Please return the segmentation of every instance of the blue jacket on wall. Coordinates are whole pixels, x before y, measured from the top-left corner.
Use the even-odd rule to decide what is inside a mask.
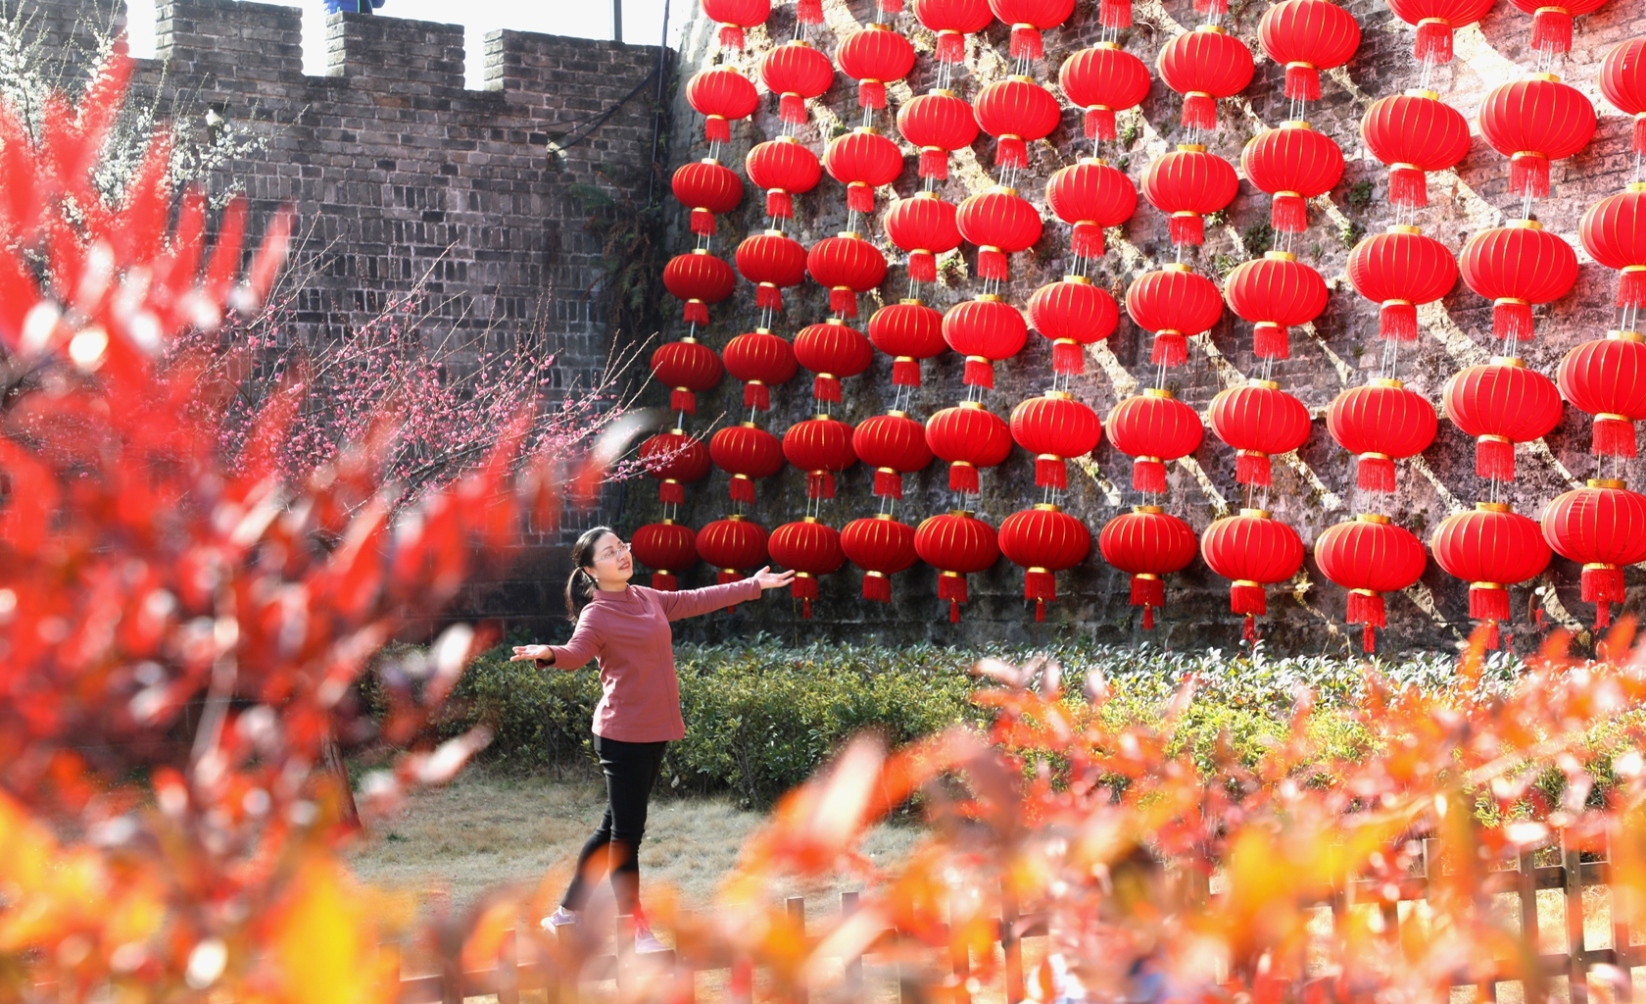
[[[371,13],[373,9],[383,6],[385,0],[343,0],[322,0],[326,13],[348,12]]]

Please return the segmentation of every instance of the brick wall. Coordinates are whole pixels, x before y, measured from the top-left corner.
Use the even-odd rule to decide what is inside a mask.
[[[1306,403],[1317,420],[1310,441],[1296,456],[1278,460],[1269,507],[1310,543],[1322,529],[1364,510],[1353,498],[1352,459],[1328,437],[1321,416],[1334,395],[1377,371],[1376,309],[1355,294],[1341,274],[1349,245],[1337,236],[1343,223],[1377,232],[1390,220],[1384,169],[1361,147],[1357,123],[1369,102],[1416,84],[1409,27],[1391,17],[1383,0],[1342,0],[1364,29],[1360,52],[1346,70],[1330,74],[1309,118],[1338,141],[1350,163],[1327,211],[1311,208],[1311,229],[1298,246],[1333,288],[1330,304],[1310,335],[1294,332],[1292,359],[1276,365],[1277,380]],[[1227,583],[1199,562],[1168,582],[1168,608],[1152,636],[1142,631],[1122,576],[1103,563],[1094,550],[1084,566],[1059,576],[1059,601],[1040,626],[1022,597],[1022,571],[1002,559],[990,573],[972,577],[972,599],[958,628],[947,624],[931,570],[920,566],[894,579],[895,604],[887,607],[857,599],[859,573],[850,568],[825,580],[816,620],[801,623],[785,597],[685,628],[703,637],[760,629],[796,639],[877,637],[887,641],[1025,641],[1077,633],[1116,643],[1151,638],[1174,647],[1233,646],[1241,621],[1228,612]],[[1572,241],[1583,264],[1578,285],[1566,299],[1538,311],[1538,336],[1522,353],[1545,374],[1573,344],[1602,335],[1613,322],[1614,275],[1588,261],[1575,237],[1582,209],[1629,180],[1629,123],[1597,95],[1596,69],[1610,45],[1646,31],[1646,11],[1637,0],[1618,0],[1577,22],[1575,47],[1557,70],[1596,101],[1601,127],[1587,150],[1553,167],[1553,196],[1535,209],[1545,226]],[[1529,19],[1504,0],[1484,21],[1457,33],[1457,59],[1436,73],[1433,86],[1473,122],[1487,90],[1530,70]],[[1519,214],[1504,159],[1483,142],[1476,127],[1474,150],[1455,172],[1431,176],[1431,206],[1419,215],[1425,231],[1456,250],[1469,234]],[[1489,355],[1490,307],[1460,283],[1440,306],[1422,312],[1422,340],[1403,354],[1406,384],[1436,403],[1448,375]],[[1418,463],[1401,463],[1397,519],[1426,540],[1439,520],[1478,497],[1471,442],[1443,418],[1439,437]],[[1322,577],[1311,557],[1291,587],[1271,589],[1266,635],[1277,649],[1348,653],[1359,635],[1343,628],[1344,593]],[[1419,586],[1391,599],[1384,649],[1452,646],[1468,633],[1466,589],[1431,563]],[[1261,55],[1254,33],[1267,3],[1236,1],[1230,25],[1257,55],[1259,74],[1243,96],[1222,103],[1215,151],[1235,163],[1247,138],[1286,117],[1280,69]],[[1520,450],[1515,510],[1536,518],[1548,500],[1592,473],[1587,416],[1569,408],[1561,426],[1541,445]],[[1192,344],[1190,364],[1171,375],[1179,396],[1201,411],[1217,391],[1256,371],[1249,326],[1227,314],[1219,328]],[[1240,499],[1232,451],[1209,433],[1200,452],[1172,470],[1168,507],[1199,530]],[[1101,414],[1150,378],[1148,339],[1125,319],[1115,336],[1092,352],[1075,392]],[[1541,602],[1550,621],[1577,628],[1590,622],[1593,607],[1577,602],[1578,568],[1558,556],[1547,575],[1512,592],[1520,647],[1532,643],[1531,611]],[[1094,531],[1131,501],[1128,459],[1104,444],[1096,454],[1095,476],[1074,470],[1067,507]],[[1143,202],[1103,265],[1101,281],[1119,298],[1131,277],[1172,257],[1160,216]],[[1158,81],[1141,109],[1136,139],[1115,157],[1133,178],[1176,141],[1179,100]],[[1240,196],[1193,261],[1205,273],[1244,258],[1239,232],[1267,220],[1269,200],[1243,180]],[[1186,0],[1138,1],[1137,22],[1121,41],[1151,67],[1165,39],[1200,20]],[[1030,253],[1014,257],[1009,299],[1022,306],[1033,288],[1062,275],[1070,231],[1048,213],[1045,237]],[[983,472],[982,515],[992,523],[1038,499],[1030,458],[1018,449],[1003,467]],[[1049,344],[1034,335],[1021,357],[998,367],[998,386],[984,400],[999,415],[1044,387],[1050,371]],[[1044,179],[1090,148],[1071,109],[1057,133],[1031,147],[1032,166],[1021,193],[1044,207]],[[797,237],[807,245],[843,227],[841,188],[826,176],[817,190],[799,200]],[[1066,27],[1049,32],[1038,79],[1052,83],[1063,58],[1097,39],[1094,5],[1083,1]],[[761,486],[753,516],[769,528],[796,517],[804,505],[804,476],[792,469]],[[868,375],[849,381],[839,417],[855,422],[886,409],[891,361],[880,356]],[[973,49],[956,88],[967,97],[1004,73],[1005,27],[996,23]],[[913,413],[920,420],[963,396],[959,360],[950,356],[928,367]],[[943,464],[913,478],[899,515],[910,523],[951,506]],[[953,202],[988,187],[993,142],[984,135],[973,151],[962,151],[944,195]],[[835,526],[878,509],[862,467],[847,473],[824,517]],[[870,0],[826,0],[827,22],[810,36],[827,52],[873,13]],[[854,85],[841,74],[804,139],[820,152],[838,119],[856,116]],[[733,302],[715,308],[708,342],[718,348],[754,320],[753,292],[744,282]],[[737,124],[724,162],[739,167],[748,147],[779,132],[774,100],[768,97],[753,122]],[[778,434],[813,410],[805,373],[775,394],[777,409],[764,424]],[[898,23],[915,38],[920,57],[911,79],[892,89],[893,105],[931,86],[931,36],[907,14]],[[725,474],[690,489],[686,519],[699,526],[727,511]],[[813,284],[787,299],[781,334],[827,316],[826,294]],[[791,37],[793,7],[780,5],[747,54],[731,60],[753,75],[770,39]],[[746,233],[762,227],[761,201],[752,189],[742,211],[723,228],[716,247],[727,254]],[[700,408],[699,428],[740,417],[738,385],[729,379]],[[712,61],[712,27],[700,18],[687,35],[679,72],[688,75]],[[674,164],[703,155],[697,117],[678,105]],[[968,277],[927,297],[940,310],[976,291]],[[907,278],[896,256],[882,297],[897,296]],[[1372,185],[1371,203],[1357,209],[1345,196],[1362,181]],[[896,191],[906,195],[918,187],[912,156]],[[1641,603],[1639,583],[1631,588],[1631,610]],[[634,511],[626,527],[656,514]],[[889,248],[877,223],[871,237]],[[682,231],[670,251],[688,245]]]

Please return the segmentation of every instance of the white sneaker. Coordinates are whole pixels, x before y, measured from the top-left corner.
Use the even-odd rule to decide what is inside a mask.
[[[578,914],[563,907],[558,907],[554,913],[541,919],[540,925],[543,930],[551,933],[561,927],[578,923]]]
[[[635,935],[635,950],[637,954],[647,954],[670,951],[670,949],[655,936],[647,925],[642,924],[636,926]]]

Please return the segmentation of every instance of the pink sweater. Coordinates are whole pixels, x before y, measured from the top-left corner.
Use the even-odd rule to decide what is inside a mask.
[[[670,592],[632,585],[621,592],[596,590],[593,599],[580,614],[573,634],[565,646],[552,646],[555,668],[573,671],[597,659],[604,694],[595,711],[592,730],[599,736],[625,742],[648,742],[683,739],[685,734],[669,622],[761,598],[762,590],[755,578],[700,589]]]

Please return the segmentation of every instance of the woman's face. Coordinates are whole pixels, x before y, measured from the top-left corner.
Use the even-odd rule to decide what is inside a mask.
[[[592,551],[592,563],[587,567],[598,583],[609,585],[627,583],[633,574],[633,563],[629,548],[616,534],[608,533],[597,540]]]

